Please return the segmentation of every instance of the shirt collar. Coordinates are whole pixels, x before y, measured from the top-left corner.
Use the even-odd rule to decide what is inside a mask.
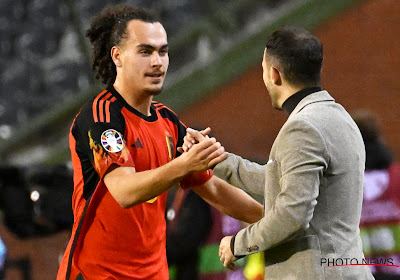
[[[317,86],[319,87],[311,87],[305,88],[299,91],[292,95],[282,104],[282,108],[290,115],[295,108],[302,99],[311,94],[322,90],[321,87]]]

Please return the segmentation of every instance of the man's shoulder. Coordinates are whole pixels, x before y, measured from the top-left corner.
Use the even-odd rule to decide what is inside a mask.
[[[327,126],[332,126],[325,121],[321,120],[321,116],[316,113],[305,110],[306,111],[301,111],[294,115],[289,118],[282,128],[279,134],[279,141],[287,142],[291,145],[297,145],[298,141],[302,141],[313,138],[313,139],[322,140],[324,137],[324,132]]]
[[[326,126],[330,124],[334,124],[336,119],[351,118],[343,107],[343,106],[335,102],[335,100],[328,95],[320,95],[326,98],[315,98],[303,104],[302,108],[289,116],[288,122],[307,122],[316,126],[317,127],[322,126]]]

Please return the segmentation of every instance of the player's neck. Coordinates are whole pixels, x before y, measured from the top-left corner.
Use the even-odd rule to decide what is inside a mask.
[[[129,105],[141,113],[146,116],[150,116],[151,115],[150,110],[150,108],[153,96],[145,92],[141,92],[136,89],[128,87],[122,85],[116,81],[114,84],[114,87],[116,90],[124,99]]]

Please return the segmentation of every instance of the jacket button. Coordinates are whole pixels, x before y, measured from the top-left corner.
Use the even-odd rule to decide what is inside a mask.
[[[260,248],[256,245],[249,247],[247,249],[248,252],[252,252],[260,250],[258,249]]]

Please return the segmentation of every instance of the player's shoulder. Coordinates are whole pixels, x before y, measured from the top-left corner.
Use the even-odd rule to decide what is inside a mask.
[[[156,101],[152,101],[152,106],[154,107],[155,111],[159,113],[161,116],[161,117],[169,119],[174,122],[179,122],[179,118],[177,114],[171,109],[165,105],[161,103]]]
[[[80,130],[89,130],[95,126],[106,127],[115,127],[116,129],[123,130],[124,128],[124,120],[123,116],[121,112],[122,105],[117,101],[117,97],[108,88],[101,91],[97,94],[89,99],[82,107],[74,122],[74,126]]]
[[[153,105],[155,109],[159,111],[159,110],[168,111],[176,115],[176,113],[171,109],[162,103],[157,101],[152,101],[152,107]]]
[[[122,105],[117,101],[117,97],[108,89],[104,89],[94,96],[89,99],[82,107],[78,117],[80,120],[84,120],[88,122],[97,123],[109,123],[113,121],[113,118],[120,118],[122,114],[121,111]]]

